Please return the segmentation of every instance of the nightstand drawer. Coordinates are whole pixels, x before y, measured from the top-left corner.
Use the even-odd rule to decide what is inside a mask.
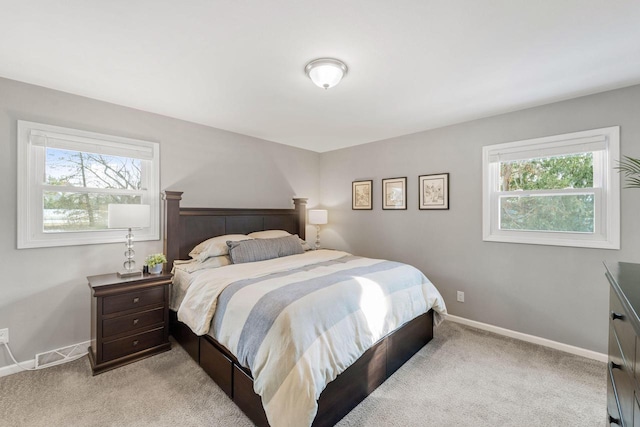
[[[142,328],[148,327],[156,324],[164,322],[164,308],[161,307],[156,309],[114,318],[103,320],[102,333],[103,338],[107,338],[115,335],[122,334]]]
[[[151,331],[119,339],[103,344],[103,357],[105,361],[135,353],[139,351],[159,345],[164,344],[164,336],[165,332],[164,328],[159,328]]]
[[[141,307],[148,305],[162,303],[164,302],[164,287],[162,286],[152,288],[135,292],[131,292],[112,296],[104,297],[103,302],[103,314],[109,314]]]
[[[168,305],[172,275],[168,274],[151,275],[145,274],[137,278],[122,278],[113,273],[88,277],[89,285],[93,293],[91,300],[91,347],[88,353],[93,375],[107,371],[168,350],[172,347],[169,341],[169,309]]]

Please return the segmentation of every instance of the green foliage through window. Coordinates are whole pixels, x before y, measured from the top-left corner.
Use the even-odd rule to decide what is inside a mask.
[[[593,192],[577,194],[541,194],[544,190],[585,189],[593,188],[594,173],[593,168],[593,152],[562,156],[531,159],[500,163],[500,191],[514,194],[500,197],[500,229],[505,230],[568,232],[577,232],[594,233],[594,221],[595,197]],[[519,196],[518,192],[528,192]]]
[[[500,164],[501,191],[554,189],[575,188],[593,188],[593,153],[582,153],[580,154],[506,162]]]
[[[590,194],[581,194],[577,195],[534,196],[520,197],[501,197],[500,204],[500,228],[506,230],[539,231],[568,232],[594,232],[594,196]]]

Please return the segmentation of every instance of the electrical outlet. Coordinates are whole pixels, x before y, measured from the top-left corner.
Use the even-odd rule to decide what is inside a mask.
[[[8,328],[3,328],[5,329],[0,329],[0,344],[7,343],[9,342],[9,332]]]
[[[464,303],[464,292],[462,291],[457,291],[457,301],[460,302]]]

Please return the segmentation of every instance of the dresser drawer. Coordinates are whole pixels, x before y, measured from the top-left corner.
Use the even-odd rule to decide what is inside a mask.
[[[636,383],[636,387],[639,391],[640,389],[640,337],[636,337],[636,345],[635,362],[634,375]],[[639,418],[639,422],[640,424],[640,420]]]
[[[115,335],[122,334],[164,322],[164,307],[160,307],[160,308],[104,320],[103,319],[102,334],[103,338],[107,338]]]
[[[616,293],[611,289],[610,296],[610,320],[618,340],[624,361],[630,373],[633,373],[633,366],[635,358],[635,349],[636,335],[633,327]]]
[[[617,398],[615,391],[614,393],[612,374],[610,366],[609,366],[607,378],[607,422],[610,424],[606,424],[614,426],[617,425],[622,425],[620,420],[620,416]]]
[[[103,314],[109,314],[123,311],[154,304],[160,304],[164,302],[164,285],[155,287],[139,291],[131,292],[105,297],[103,299]]]
[[[104,361],[111,360],[141,351],[164,343],[164,338],[165,332],[164,328],[160,328],[146,332],[127,337],[104,343],[103,346],[103,357]]]
[[[620,410],[620,417],[624,421],[620,425],[630,426],[633,420],[634,402],[634,389],[633,374],[624,363],[619,346],[612,327],[610,327],[609,336],[609,372],[615,391],[615,397],[617,400],[617,404]],[[607,406],[609,411],[613,411],[613,405],[611,403]],[[608,400],[612,401],[610,395]],[[616,416],[610,412],[610,415]]]
[[[633,425],[634,397],[634,393],[631,378],[624,372],[618,369],[612,368],[611,363],[609,363],[616,390],[620,409],[620,414],[625,426],[629,426]]]

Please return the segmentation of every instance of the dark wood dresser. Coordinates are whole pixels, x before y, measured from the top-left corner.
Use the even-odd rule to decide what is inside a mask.
[[[607,424],[615,426],[640,427],[640,338],[640,319],[637,314],[640,309],[640,264],[630,263],[618,263],[606,265],[606,276],[611,286],[610,297],[608,363]]]
[[[89,286],[92,290],[91,327],[91,346],[89,350],[89,357],[93,373],[95,375],[170,349],[169,336],[169,295],[172,276],[168,274],[149,275],[130,278],[119,278],[115,273],[87,277]]]

